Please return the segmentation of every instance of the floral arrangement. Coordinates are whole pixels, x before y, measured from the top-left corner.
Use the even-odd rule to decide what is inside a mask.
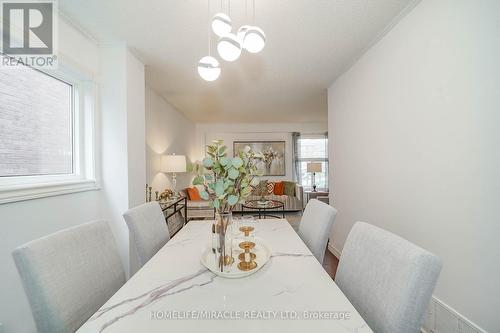
[[[232,158],[227,157],[227,146],[224,145],[222,140],[215,140],[212,144],[207,146],[207,157],[203,159],[201,166],[195,168],[198,174],[193,181],[193,185],[202,185],[205,189],[199,193],[204,200],[210,200],[217,212],[224,213],[231,212],[237,203],[244,203],[245,199],[252,193],[253,188],[260,184],[257,177],[261,175],[257,170],[256,162],[263,159],[263,154],[254,152],[248,146],[236,153],[236,156]]]

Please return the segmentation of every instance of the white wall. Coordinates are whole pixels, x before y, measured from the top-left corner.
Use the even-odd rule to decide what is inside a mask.
[[[500,282],[500,241],[500,217],[498,207],[500,196],[500,64],[500,27],[499,23],[500,1],[443,0],[439,1],[424,0],[328,89],[331,169],[331,200],[339,212],[331,237],[334,247],[341,249],[353,222],[363,220],[393,232],[435,253],[443,259],[444,267],[434,294],[463,315],[490,332],[500,332]]]
[[[153,192],[152,196],[154,199],[154,191],[162,192],[165,188],[171,188],[171,176],[160,172],[160,156],[170,154],[185,155],[187,162],[192,162],[196,161],[195,132],[196,131],[195,124],[189,120],[181,113],[174,108],[154,91],[147,87],[146,90],[146,143],[147,157],[146,161],[147,177],[147,183],[153,187]],[[189,186],[192,175],[187,173],[177,175],[177,189],[181,189]]]
[[[101,190],[85,192],[5,204],[0,204],[0,221],[2,230],[0,234],[0,322],[2,322],[5,333],[11,332],[22,333],[36,331],[29,305],[11,255],[13,249],[29,241],[69,227],[100,218]],[[75,29],[64,21],[60,19],[59,26],[59,58],[61,63],[68,65],[90,77],[95,77],[99,70],[99,53],[97,45],[85,37]]]
[[[285,176],[266,176],[266,178],[273,179],[284,179],[293,180],[292,141],[292,132],[300,132],[304,134],[319,133],[327,131],[327,123],[233,123],[228,124],[197,124],[197,137],[198,159],[202,159],[204,155],[205,146],[209,144],[214,140],[222,139],[228,148],[228,155],[232,156],[233,152],[233,141],[285,141]]]
[[[128,202],[129,198],[128,183],[127,126],[126,73],[124,69],[126,65],[126,55],[122,47],[103,47],[101,51],[101,60],[103,69],[101,75],[101,108],[102,112],[101,121],[103,129],[101,147],[103,201],[103,212],[110,224],[117,242],[122,260],[127,272],[129,268],[129,252],[127,247],[129,236],[127,227],[122,221],[121,214],[129,208]]]
[[[101,81],[102,98],[101,96],[102,151],[101,162],[102,160],[103,215],[109,221],[117,241],[120,253],[126,272],[134,273],[137,269],[134,255],[130,257],[129,236],[128,229],[121,215],[128,209],[146,202],[143,193],[146,181],[145,158],[145,100],[144,65],[133,56],[125,45],[106,45],[101,48],[101,62],[102,66]]]
[[[134,207],[145,202],[144,191],[146,180],[146,148],[145,144],[146,140],[145,131],[146,133],[145,94],[145,69],[144,64],[140,61],[127,49],[126,57],[127,79],[127,93],[126,91],[128,109],[127,116],[127,135],[128,167],[129,207]]]

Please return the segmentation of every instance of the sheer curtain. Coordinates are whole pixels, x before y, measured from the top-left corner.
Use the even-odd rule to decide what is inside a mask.
[[[293,180],[301,184],[301,174],[300,155],[299,157],[300,151],[299,143],[300,137],[300,133],[296,132],[292,132],[292,145],[293,149],[292,151],[293,157],[292,155],[293,163]]]

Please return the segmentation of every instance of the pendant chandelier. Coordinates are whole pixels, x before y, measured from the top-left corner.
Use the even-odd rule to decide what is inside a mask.
[[[217,59],[213,57],[209,56],[205,56],[199,61],[198,68],[198,72],[199,74],[204,80],[209,81],[215,81],[219,77],[221,72],[220,65]]]
[[[220,38],[217,46],[217,50],[221,58],[226,61],[231,62],[237,60],[241,54],[242,49],[241,42],[235,34],[229,33]]]
[[[232,29],[231,20],[229,16],[223,13],[218,13],[213,17],[211,26],[213,31],[217,36],[221,37],[231,32]]]
[[[253,25],[244,25],[232,34],[232,21],[230,17],[230,0],[228,0],[227,15],[223,11],[223,0],[221,0],[221,12],[217,13],[210,21],[210,0],[208,0],[208,14],[210,29],[208,35],[208,56],[203,57],[198,64],[198,73],[205,81],[215,81],[220,76],[221,70],[219,62],[217,59],[211,56],[211,31],[219,37],[217,45],[217,52],[222,60],[229,62],[236,61],[240,56],[243,50],[247,51],[254,54],[260,52],[265,48],[266,38],[264,31],[255,25],[255,0],[252,0],[253,6]],[[245,13],[247,9],[247,1],[245,0]]]
[[[217,80],[220,75],[221,71],[220,65],[218,60],[211,56],[211,34],[209,29],[208,34],[208,56],[201,58],[198,64],[198,73],[203,80],[208,81],[213,81]],[[210,14],[210,0],[208,0],[208,14]]]

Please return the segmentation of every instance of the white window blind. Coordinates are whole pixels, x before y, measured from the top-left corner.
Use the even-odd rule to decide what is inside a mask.
[[[72,174],[74,170],[73,133],[73,90],[71,85],[42,72],[29,67],[21,66],[12,67],[0,66],[0,177],[19,176],[52,175]]]

